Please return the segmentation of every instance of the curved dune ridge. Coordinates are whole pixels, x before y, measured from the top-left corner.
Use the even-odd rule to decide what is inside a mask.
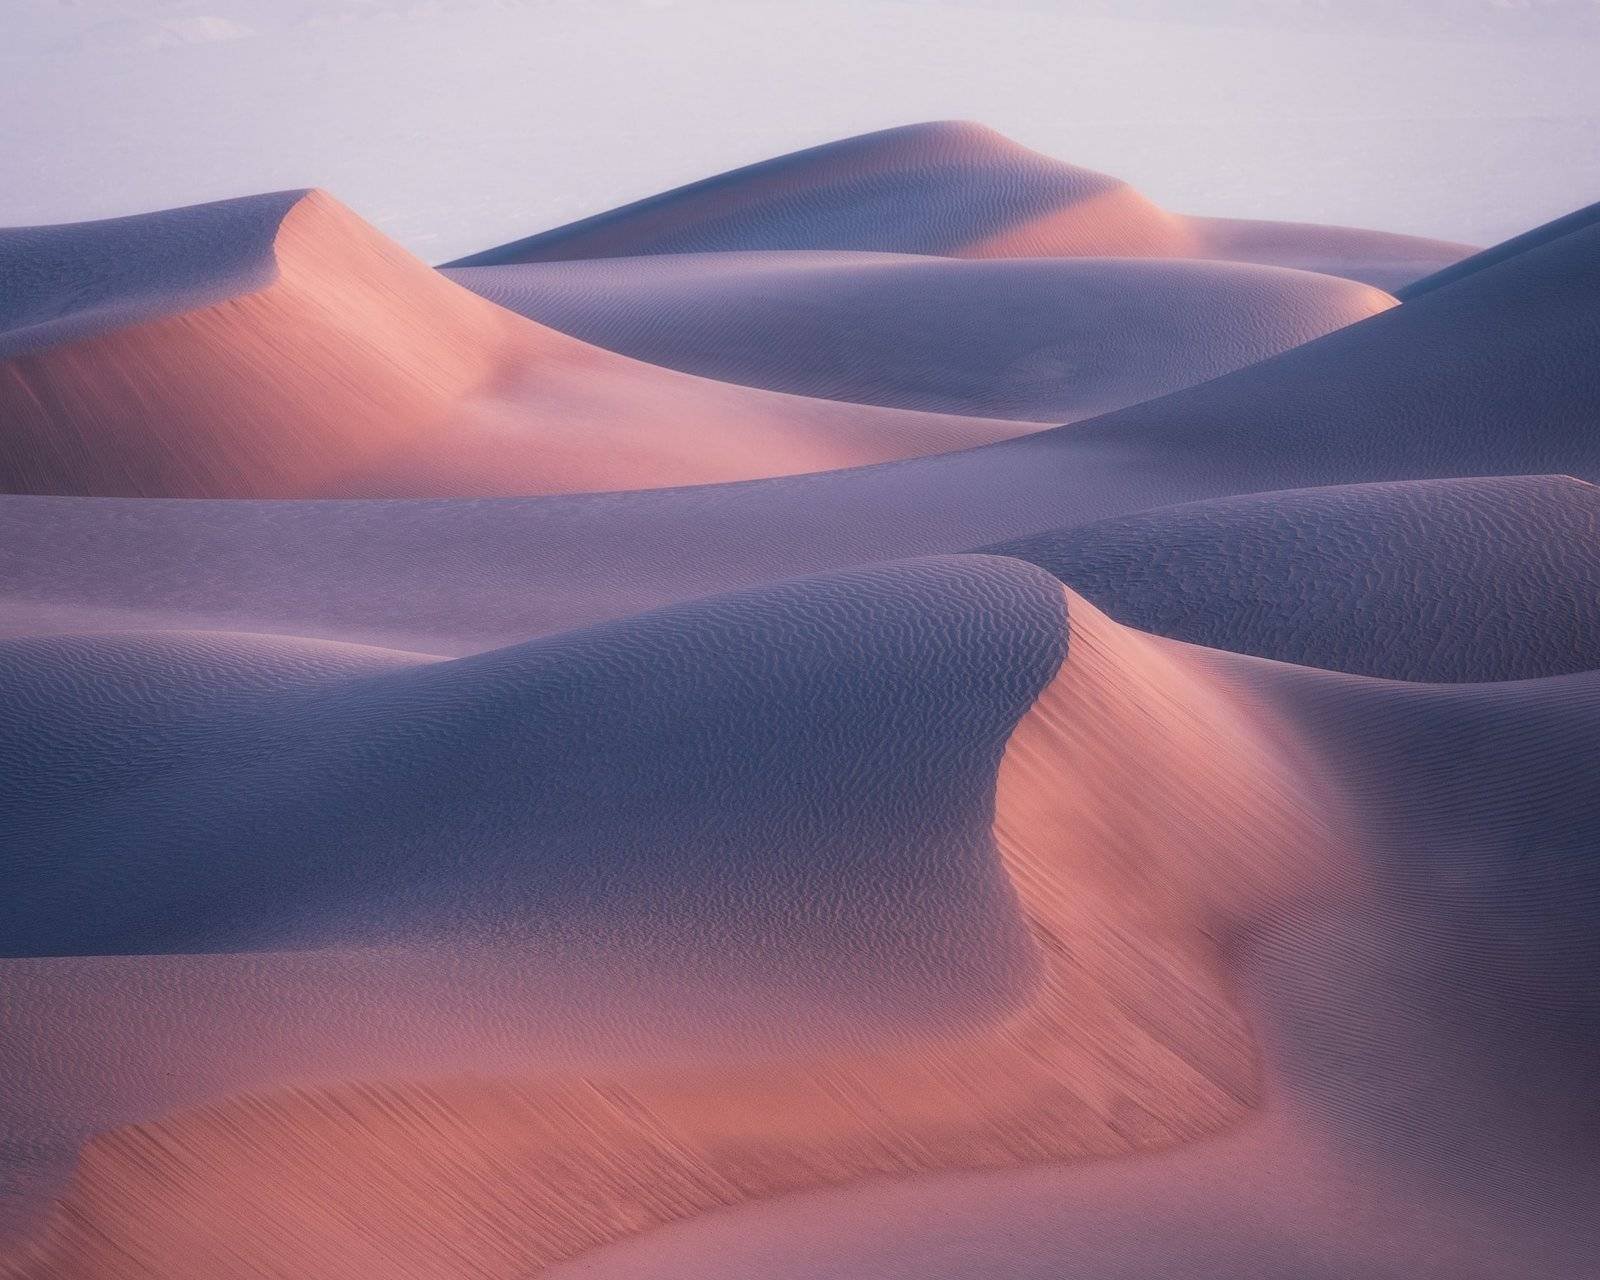
[[[821,475],[770,479],[741,485],[477,504],[70,503],[36,498],[0,498],[0,522],[11,556],[0,568],[8,609],[0,624],[16,629],[92,629],[125,624],[287,631],[439,652],[461,652],[763,582],[873,561],[967,550],[1179,503],[1252,493],[1387,481],[1553,474],[1600,480],[1600,434],[1593,430],[1600,389],[1600,226],[1591,226],[1522,252],[1417,299],[1205,384],[1081,423],[969,451]]]
[[[1363,285],[1268,266],[1158,259],[1170,251],[1375,259],[1428,253],[1356,234],[1174,218],[1125,189],[960,125],[877,134],[771,162],[536,238],[535,263],[461,271],[489,300],[403,254],[325,195],[293,192],[114,222],[0,233],[1,413],[0,650],[0,1275],[7,1280],[465,1280],[1219,1275],[1361,1280],[1589,1280],[1600,1245],[1600,940],[1600,536],[1600,224],[1580,213],[1424,281],[1401,305]],[[1064,427],[1001,415],[1113,406]]]
[[[795,394],[902,408],[1058,423],[1081,419],[1186,387],[1265,358],[1395,305],[1382,291],[1335,277],[1239,264],[1137,259],[953,260],[919,256],[792,251],[754,254],[673,254],[448,270],[448,277],[502,306],[582,340],[644,361],[715,379]]]
[[[12,356],[135,325],[141,321],[201,308],[268,287],[278,274],[270,247],[285,219],[309,193],[292,191],[175,209],[162,216],[115,219],[79,224],[3,229],[0,240],[0,358]]]
[[[638,833],[648,886],[547,846],[537,884],[557,918],[589,900],[607,926],[644,945],[651,968],[684,964],[737,1008],[753,961],[763,965],[744,1035],[770,1047],[754,1062],[746,1045],[676,1070],[593,1060],[578,1074],[503,1086],[463,1082],[220,1102],[89,1144],[66,1200],[16,1274],[220,1276],[271,1266],[321,1274],[510,1274],[698,1209],[876,1173],[982,1166],[1168,1144],[1223,1125],[1255,1096],[1253,1057],[1217,966],[1231,936],[1271,904],[1292,901],[1316,877],[1328,814],[1272,716],[1220,688],[1172,645],[1126,631],[1017,561],[978,558],[923,562],[781,588],[588,638],[613,664],[646,661],[659,698],[699,684],[658,674],[698,662],[725,688],[729,660],[773,673],[770,751],[791,760],[777,823],[790,853],[758,836],[762,800],[746,777],[766,769],[736,727],[663,766],[696,775],[690,845],[674,848],[670,827]],[[10,1000],[29,1070],[28,1031],[72,1032],[76,1080],[37,1085],[56,1112],[144,1109],[245,1084],[252,1069],[280,1084],[361,1068],[401,1081],[420,1071],[506,1070],[542,1031],[512,994],[558,968],[565,929],[529,956],[516,940],[539,941],[541,907],[509,901],[489,845],[458,831],[446,881],[419,886],[403,865],[386,874],[449,926],[437,949],[419,919],[386,941],[388,967],[341,948],[404,917],[334,825],[314,852],[318,878],[361,882],[361,910],[328,911],[326,891],[275,891],[308,857],[257,839],[272,882],[249,888],[212,853],[175,876],[165,841],[112,809],[82,822],[105,786],[92,767],[66,772],[48,755],[33,768],[62,788],[39,803],[85,847],[87,880],[53,918],[8,923],[7,935],[82,955],[14,961]],[[246,787],[218,752],[185,766],[178,743],[219,708],[171,707],[154,689],[173,664],[254,662],[243,693],[295,722],[309,680],[321,719],[372,721],[343,698],[402,701],[392,682],[463,681],[504,730],[471,738],[477,753],[505,762],[452,822],[484,812],[484,786],[514,795],[530,824],[575,831],[604,851],[617,795],[595,768],[635,770],[597,743],[581,822],[527,811],[540,792],[568,788],[528,762],[523,738],[545,732],[551,715],[501,707],[483,672],[527,656],[498,653],[440,665],[248,639],[75,641],[80,728],[37,694],[29,702],[73,733],[167,740],[165,770],[230,778],[234,802],[271,827],[270,804],[325,810],[313,796]],[[796,1043],[777,995],[784,971],[839,999],[855,983],[870,997],[857,1021]],[[112,934],[105,909],[150,928],[138,887],[148,873],[193,895],[189,936]],[[905,761],[907,706],[942,712],[954,689],[974,714],[930,742],[931,774]],[[132,967],[106,952],[160,952],[146,1000],[117,1015],[107,1001]],[[438,1197],[509,1162],[519,1174],[491,1203],[440,1210]],[[238,953],[268,933],[239,917],[241,900],[283,934],[305,936],[309,950]],[[1120,781],[1135,762],[1167,781],[1161,804],[1130,805]],[[928,839],[962,842],[969,817],[980,818],[985,839],[941,873]],[[729,659],[718,634],[743,618],[774,648]],[[9,683],[31,688],[30,663],[61,672],[60,656],[12,645]],[[817,658],[794,652],[784,618],[823,618]],[[370,775],[331,781],[368,809],[392,803]],[[867,824],[857,831],[794,824],[817,803]],[[915,798],[909,807],[861,764],[872,749]],[[456,743],[441,752],[457,787],[483,767]],[[612,697],[606,686],[560,677],[543,697]],[[733,849],[719,857],[703,825],[733,819]],[[175,1032],[191,1044],[195,1073],[182,1079],[169,1049]],[[996,952],[1008,916],[1022,927],[1015,962]],[[97,907],[98,881],[126,886],[134,901]],[[296,751],[323,771],[328,755],[295,727]],[[826,838],[865,865],[830,874]],[[824,755],[788,739],[784,720],[831,745]],[[263,1047],[251,1034],[292,1008],[295,1018]],[[308,1000],[309,974],[354,989]],[[347,695],[329,686],[329,663],[353,664]],[[900,1009],[901,1045],[885,1044],[884,1012]],[[1006,649],[1036,654],[1026,684],[1015,660],[996,662]],[[689,926],[678,952],[654,920]],[[892,866],[915,851],[912,894]],[[420,758],[383,744],[361,748],[378,759]],[[972,870],[1002,875],[1003,893],[971,881]],[[811,697],[783,696],[787,665]],[[785,857],[807,878],[787,892]],[[420,984],[400,1000],[384,980]],[[232,975],[232,1002],[208,1003]],[[893,674],[898,645],[915,668]],[[406,824],[439,811],[417,803]]]
[[[1600,1008],[1594,986],[1600,871],[1592,854],[1600,819],[1591,778],[1600,743],[1600,673],[1589,671],[1545,680],[1451,686],[1392,683],[1190,649],[1195,661],[1225,688],[1245,691],[1316,744],[1325,775],[1348,803],[1325,891],[1263,913],[1233,955],[1232,977],[1262,1053],[1264,1108],[1225,1137],[1142,1158],[877,1183],[698,1217],[549,1270],[550,1276],[640,1280],[756,1275],[782,1280],[839,1280],[851,1276],[960,1280],[986,1275],[1199,1276],[1574,1278],[1591,1274],[1600,1235],[1595,1213],[1600,1115],[1591,1085],[1600,1062]]]
[[[7,419],[0,483],[6,492],[155,497],[421,496],[527,494],[712,482],[855,465],[991,442],[1031,428],[1008,421],[892,411],[737,388],[628,360],[522,319],[445,280],[321,192],[282,194],[81,226],[0,232],[0,277],[18,285],[0,342],[0,411]]]
[[[925,254],[963,258],[1076,257],[1212,258],[1327,271],[1389,289],[1439,269],[1473,252],[1466,246],[1400,235],[1334,227],[1190,217],[1169,213],[1117,179],[1035,153],[986,127],[968,122],[936,122],[899,127],[825,144],[742,168],[451,262],[454,268],[711,251],[827,250]]]

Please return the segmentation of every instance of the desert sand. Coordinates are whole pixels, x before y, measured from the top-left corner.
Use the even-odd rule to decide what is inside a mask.
[[[455,654],[759,583],[856,564],[970,549],[1178,503],[1290,489],[1409,480],[1558,474],[1600,480],[1600,443],[1590,429],[1600,377],[1589,355],[1599,333],[1600,229],[1589,225],[1294,349],[1198,386],[1057,430],[1037,431],[990,447],[879,466],[741,484],[477,503],[72,502],[46,497],[0,498],[0,525],[13,552],[5,581],[13,630],[47,616],[49,629],[103,629],[116,616],[158,625],[291,633]]]
[[[320,192],[262,196],[112,222],[0,233],[6,425],[0,505],[0,1079],[0,1274],[11,1280],[521,1280],[525,1277],[1202,1276],[1584,1280],[1600,1243],[1596,1217],[1600,827],[1600,445],[1600,230],[1584,212],[1483,253],[1374,233],[1177,218],[1113,180],[1031,154],[975,127],[933,125],[851,140],[732,173],[435,272]]]

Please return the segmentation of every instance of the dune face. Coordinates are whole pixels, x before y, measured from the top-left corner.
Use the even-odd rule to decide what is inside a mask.
[[[1125,183],[1030,151],[981,125],[943,121],[891,129],[820,146],[734,171],[452,262],[452,268],[678,253],[820,250],[924,254],[960,258],[1111,257],[1212,258],[1329,271],[1389,289],[1440,268],[1472,252],[1467,246],[1342,228],[1184,217],[1160,209]]]
[[[75,229],[57,229],[47,237],[61,270],[40,281],[40,299],[21,315],[24,327],[7,335],[1,384],[8,426],[3,486],[11,492],[193,496],[297,495],[336,491],[398,450],[411,450],[463,397],[490,379],[512,335],[494,310],[452,289],[318,193],[295,193]],[[192,245],[225,263],[226,273],[167,293],[159,283],[166,260],[186,258]],[[83,263],[76,255],[80,239],[123,265],[124,277],[105,288],[97,257]],[[10,252],[26,263],[33,235],[25,231]],[[80,267],[98,290],[81,309]],[[34,311],[55,312],[47,323],[27,323]]]
[[[279,497],[500,495],[703,483],[861,464],[995,441],[1028,429],[1005,421],[898,412],[754,392],[629,361],[521,319],[448,282],[319,192],[264,197],[99,224],[0,233],[0,265],[19,293],[0,320],[0,409],[8,419],[0,486],[12,493],[158,497]]]
[[[950,260],[904,255],[790,252],[758,254],[678,254],[450,270],[450,279],[513,311],[590,343],[653,363],[706,377],[800,395],[908,409],[1058,423],[1084,418],[1174,391],[1265,358],[1394,305],[1377,289],[1326,276],[1231,264],[1100,259]]]
[[[1140,1276],[1588,1280],[1600,1245],[1599,1027],[1600,761],[1600,229],[1583,212],[1420,281],[1403,302],[1339,275],[1421,274],[1433,249],[1367,233],[1174,217],[1113,180],[1056,164],[967,125],[895,130],[772,161],[509,247],[503,265],[431,270],[319,192],[262,196],[137,219],[0,233],[0,1274],[8,1280],[434,1280]]]
[[[822,931],[802,951],[861,958],[894,937],[936,939],[940,966],[975,967],[954,939],[959,928],[997,965],[1005,953],[984,846],[983,779],[960,774],[990,758],[1059,659],[1059,604],[1053,581],[1014,561],[931,562],[789,586],[446,663],[325,645],[187,635],[11,642],[7,645],[9,836],[28,852],[13,868],[23,888],[0,927],[10,955],[184,953],[390,943],[437,933],[501,935],[603,900],[611,927],[648,931],[655,916],[704,943],[726,927],[771,950],[784,929]],[[928,902],[958,901],[965,923],[854,915],[884,888],[910,879]],[[971,703],[958,731],[977,735],[968,747],[932,728],[958,690]],[[789,925],[740,905],[746,876],[761,884]],[[130,743],[160,741],[143,772],[129,777]],[[961,631],[976,616],[993,621],[992,652]],[[929,642],[948,632],[960,640],[943,673]],[[380,791],[364,794],[373,757],[393,760]],[[813,796],[781,762],[814,759]],[[869,815],[875,807],[919,819],[914,827]],[[925,769],[906,753],[910,739],[926,744]],[[863,827],[842,826],[837,810],[859,810]],[[522,786],[532,777],[544,797],[531,806]],[[850,746],[859,724],[874,735]],[[599,928],[579,917],[562,928]]]
[[[1327,889],[1257,918],[1265,927],[1235,952],[1235,978],[1263,1056],[1267,1104],[1261,1116],[1222,1139],[1134,1160],[922,1179],[798,1197],[701,1218],[603,1250],[551,1275],[682,1280],[697,1274],[806,1278],[1008,1275],[1202,1275],[1578,1277],[1590,1270],[1600,1231],[1593,1217],[1597,1008],[1593,998],[1595,865],[1582,851],[1594,833],[1595,673],[1496,685],[1416,686],[1268,664],[1198,650],[1215,676],[1254,695],[1316,741],[1329,777],[1354,804],[1356,829],[1324,869]]]

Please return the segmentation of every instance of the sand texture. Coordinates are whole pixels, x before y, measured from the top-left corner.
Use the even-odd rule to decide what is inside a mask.
[[[1036,155],[976,126],[933,124],[851,139],[723,175],[436,271],[323,193],[290,191],[99,223],[0,232],[0,1275],[7,1280],[1146,1280],[1589,1280],[1600,1245],[1600,432],[1600,223],[1586,210],[1484,252],[1376,233],[1174,216],[1115,180]]]

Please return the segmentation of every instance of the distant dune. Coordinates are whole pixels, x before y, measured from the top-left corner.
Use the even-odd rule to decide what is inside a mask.
[[[973,447],[1124,406],[1202,381],[1372,314],[1389,302],[1377,291],[1262,267],[1121,261],[1122,257],[1240,257],[1353,274],[1344,258],[1310,255],[1302,229],[1218,223],[1202,237],[1116,182],[1030,154],[980,129],[928,125],[857,139],[715,180],[702,197],[660,197],[679,222],[705,201],[764,227],[772,199],[823,230],[743,237],[755,246],[863,247],[826,227],[887,226],[871,193],[885,184],[952,223],[868,246],[900,252],[897,265],[854,257],[709,258],[499,270],[462,275],[506,311],[428,269],[322,192],[280,193],[98,223],[0,231],[0,408],[11,426],[0,452],[0,489],[10,493],[150,497],[377,497],[507,496],[670,487],[839,469]],[[959,194],[1015,197],[1025,232]],[[691,237],[636,244],[625,252],[723,245]],[[1378,239],[1351,232],[1340,241],[1370,258]],[[1119,261],[1038,259],[1114,253]],[[677,323],[688,308],[709,328]],[[945,251],[985,263],[928,259]],[[1211,253],[1225,239],[1250,251]]]
[[[711,482],[854,465],[990,442],[1028,429],[1009,422],[852,407],[728,386],[627,360],[521,319],[452,284],[387,241],[329,197],[316,192],[267,196],[104,223],[0,232],[0,276],[15,282],[0,338],[0,406],[10,426],[0,457],[0,487],[9,492],[152,497],[418,496],[521,494]]]
[[[1247,365],[1394,305],[1377,289],[1328,276],[1237,264],[1121,259],[952,260],[922,256],[795,251],[754,254],[675,254],[448,270],[450,278],[512,311],[601,347],[701,376],[794,394],[920,410],[1063,423],[1152,398]]]
[[[1166,212],[1121,181],[1035,153],[983,126],[962,121],[910,125],[843,140],[751,165],[452,262],[457,267],[670,253],[812,249],[925,254],[959,258],[1124,257],[1216,258],[1319,270],[1392,289],[1471,253],[1470,247],[1413,237],[1333,227],[1188,217]]]

